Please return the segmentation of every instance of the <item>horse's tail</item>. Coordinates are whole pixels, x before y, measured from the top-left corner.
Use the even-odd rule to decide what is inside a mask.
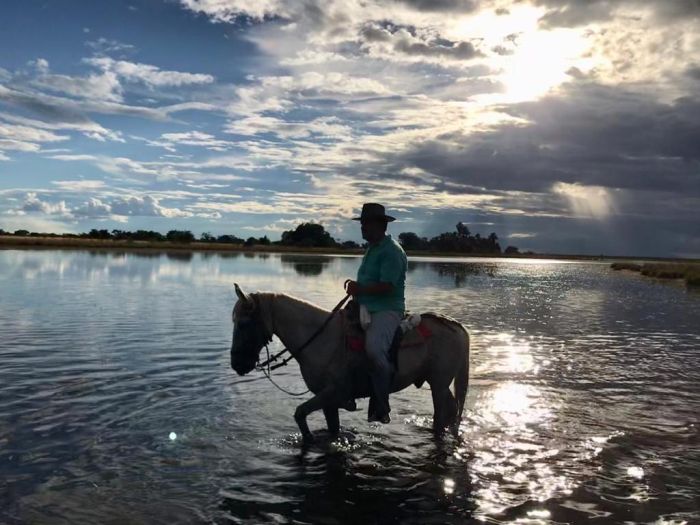
[[[459,365],[454,381],[454,386],[456,405],[456,418],[455,418],[453,431],[456,435],[458,432],[465,404],[468,385],[469,373],[469,352],[470,340],[468,331],[463,327],[466,340],[465,354]]]

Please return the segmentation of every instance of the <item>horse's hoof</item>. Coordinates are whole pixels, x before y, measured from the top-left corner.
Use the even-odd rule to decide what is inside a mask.
[[[309,445],[314,443],[315,441],[315,437],[310,433],[308,434],[302,435],[302,441],[304,445]]]
[[[357,405],[355,399],[351,399],[347,401],[340,407],[347,411],[352,412],[356,411],[357,409]]]

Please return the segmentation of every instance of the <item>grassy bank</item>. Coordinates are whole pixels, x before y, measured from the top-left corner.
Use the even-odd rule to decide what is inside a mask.
[[[33,248],[70,249],[101,249],[130,250],[175,251],[240,252],[260,252],[283,253],[298,252],[322,254],[359,254],[364,251],[360,249],[326,248],[308,247],[301,248],[292,246],[272,245],[262,245],[246,246],[242,244],[232,244],[194,241],[189,243],[180,243],[165,241],[106,240],[98,239],[62,237],[10,236],[0,236],[0,248]]]
[[[612,270],[626,270],[638,272],[645,276],[662,279],[683,279],[687,285],[700,286],[700,263],[647,263],[641,264],[630,262],[618,262],[611,265]]]

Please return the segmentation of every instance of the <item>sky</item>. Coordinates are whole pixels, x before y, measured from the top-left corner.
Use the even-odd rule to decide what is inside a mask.
[[[0,229],[72,233],[97,229],[187,229],[199,234],[278,237],[302,221],[321,222],[337,239],[361,240],[355,217],[363,202],[382,202],[397,219],[389,232],[411,231],[429,237],[453,229],[459,220],[484,236],[496,231],[503,244],[541,252],[700,257],[700,0],[223,0],[61,1],[5,0],[0,7]]]

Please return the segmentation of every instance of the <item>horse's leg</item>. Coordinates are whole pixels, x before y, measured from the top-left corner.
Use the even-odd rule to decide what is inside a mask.
[[[456,416],[456,407],[455,400],[448,387],[440,388],[431,388],[434,409],[433,426],[433,431],[438,434],[442,434],[445,428]]]
[[[339,415],[338,408],[334,407],[324,407],[323,410],[324,414],[327,424],[328,431],[334,436],[338,435],[340,430]]]
[[[446,408],[445,406],[446,416],[446,425],[451,426],[455,423],[457,416],[457,406],[455,398],[452,393],[449,389],[446,389],[445,398]]]
[[[326,389],[300,405],[295,409],[294,417],[302,434],[304,441],[308,442],[313,441],[313,436],[309,429],[306,419],[309,414],[324,407],[328,402],[332,396],[332,390]]]

